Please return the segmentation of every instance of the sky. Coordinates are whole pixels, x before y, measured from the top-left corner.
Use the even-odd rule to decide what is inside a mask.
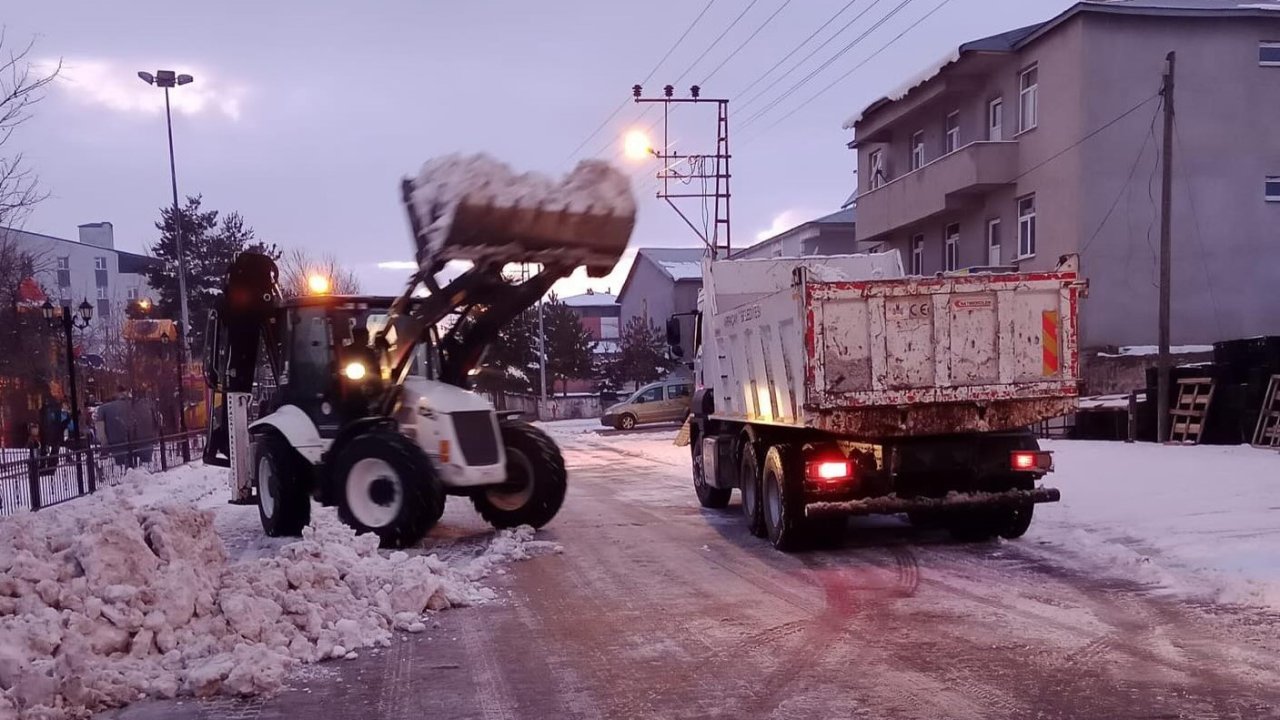
[[[670,82],[681,96],[696,82],[705,96],[729,99],[733,245],[740,247],[837,209],[854,189],[854,162],[843,120],[936,61],[962,42],[1050,18],[1071,4],[1068,0],[754,0],[672,0],[623,3],[601,0],[392,0],[362,4],[326,0],[114,3],[66,0],[16,4],[5,11],[5,54],[31,43],[37,70],[63,63],[59,78],[0,153],[22,152],[49,195],[26,220],[24,229],[74,239],[79,223],[112,221],[118,249],[143,253],[157,238],[159,208],[171,202],[162,92],[137,79],[138,70],[172,69],[196,79],[172,93],[179,193],[203,196],[205,208],[240,212],[262,240],[334,257],[359,275],[366,293],[400,292],[414,251],[397,184],[430,157],[452,152],[487,152],[519,169],[563,174],[585,156],[612,159],[634,175],[640,203],[631,249],[610,277],[589,281],[580,273],[556,287],[561,296],[592,289],[619,291],[635,247],[696,247],[701,241],[664,201],[654,198],[656,161],[623,158],[622,137],[659,119],[658,109],[627,102],[631,86],[647,78],[646,96]],[[715,105],[685,106],[672,112],[667,143],[674,152],[714,153]],[[696,223],[702,212],[696,201],[680,201]],[[835,20],[802,46],[804,40],[835,15]],[[661,125],[650,136],[661,145]]]

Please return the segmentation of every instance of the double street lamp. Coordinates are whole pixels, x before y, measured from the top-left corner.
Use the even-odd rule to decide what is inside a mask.
[[[189,327],[189,321],[186,285],[186,263],[183,240],[183,233],[177,187],[169,93],[169,89],[193,82],[193,77],[188,74],[177,74],[171,70],[158,70],[153,74],[142,70],[137,73],[139,78],[150,85],[164,89],[172,190],[173,210],[178,268],[179,295],[181,318],[184,327]]]
[[[64,334],[69,381],[69,389],[71,412],[72,449],[77,451],[82,449],[81,436],[82,419],[80,413],[75,367],[73,329],[86,329],[92,320],[93,306],[85,300],[77,307],[77,312],[73,313],[72,308],[66,305],[61,306],[60,311],[47,299],[41,308],[43,316],[50,327],[56,327],[60,321]],[[83,479],[80,462],[75,463],[78,486],[83,490]]]

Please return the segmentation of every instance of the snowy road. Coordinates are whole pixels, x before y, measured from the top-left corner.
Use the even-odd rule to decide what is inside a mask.
[[[734,504],[723,513],[698,509],[688,482],[687,452],[669,446],[670,429],[620,438],[602,436],[581,425],[557,429],[571,467],[571,490],[564,511],[540,537],[562,543],[565,552],[509,566],[507,575],[491,581],[505,602],[441,613],[438,628],[353,660],[310,666],[279,695],[264,699],[141,703],[105,716],[133,720],[164,718],[598,718],[1280,718],[1280,616],[1264,610],[1194,603],[1117,576],[1094,552],[1060,560],[1048,534],[1013,543],[961,545],[890,519],[859,521],[838,547],[797,555],[779,554],[745,532]],[[478,518],[456,499],[434,538],[464,553],[488,536]]]

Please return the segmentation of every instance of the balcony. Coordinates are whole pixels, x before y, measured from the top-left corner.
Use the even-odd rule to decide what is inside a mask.
[[[878,236],[964,206],[969,198],[999,186],[1014,182],[1017,174],[1018,145],[1016,141],[987,142],[973,142],[857,197],[857,234],[859,241],[874,240]]]

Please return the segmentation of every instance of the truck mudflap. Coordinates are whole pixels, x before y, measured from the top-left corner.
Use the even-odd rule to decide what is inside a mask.
[[[1053,488],[1037,488],[1032,490],[1012,490],[1001,492],[958,493],[953,492],[942,498],[927,498],[923,497],[905,498],[893,495],[838,502],[817,502],[806,505],[806,515],[810,517],[838,515],[856,516],[878,514],[894,514],[930,510],[966,509],[1055,502],[1060,501],[1060,490]]]

